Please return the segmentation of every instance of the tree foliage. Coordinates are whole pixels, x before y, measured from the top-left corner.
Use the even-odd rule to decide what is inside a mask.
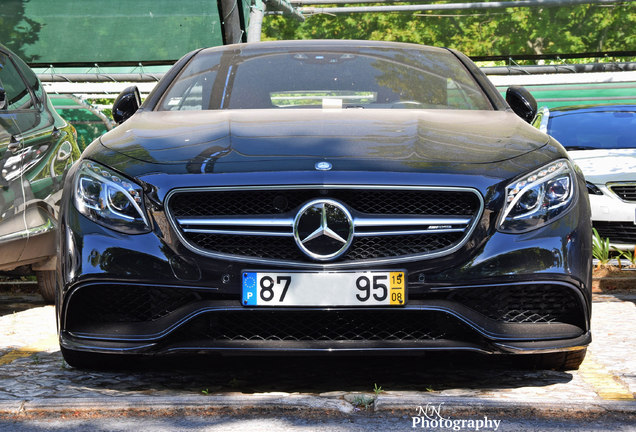
[[[510,8],[503,10],[475,10],[453,11],[338,14],[333,15],[321,14],[311,16],[302,24],[280,16],[268,16],[263,23],[263,40],[294,39],[362,39],[408,42],[454,48],[473,56],[527,55],[636,50],[636,2],[626,2],[612,5],[598,5],[592,4],[545,8]]]

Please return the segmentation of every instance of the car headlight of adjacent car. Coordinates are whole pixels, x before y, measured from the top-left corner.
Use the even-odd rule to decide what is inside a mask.
[[[523,232],[538,228],[555,219],[569,208],[575,194],[576,180],[574,169],[568,159],[560,159],[526,175],[510,184],[506,188],[506,202],[498,226],[499,231],[506,232]]]
[[[92,161],[82,161],[75,178],[74,202],[78,211],[88,218],[111,229],[129,234],[137,234],[150,232],[150,225],[143,204],[143,191],[141,186],[104,166]]]

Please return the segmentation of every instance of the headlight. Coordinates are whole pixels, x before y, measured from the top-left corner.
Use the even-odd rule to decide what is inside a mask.
[[[562,159],[556,161],[525,176],[510,184],[506,188],[506,202],[498,226],[499,230],[505,232],[523,232],[538,228],[556,218],[567,210],[574,196],[575,180],[574,170],[568,160]]]
[[[587,190],[590,195],[603,195],[603,192],[595,185],[590,182],[586,182],[586,184]]]
[[[79,212],[90,219],[102,225],[114,230],[130,234],[146,233],[150,231],[150,226],[146,213],[143,208],[142,187],[100,164],[90,161],[83,161],[80,166],[76,175],[75,182],[74,199],[75,205]]]

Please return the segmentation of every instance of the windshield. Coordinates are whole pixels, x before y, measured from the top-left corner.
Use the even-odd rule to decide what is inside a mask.
[[[282,52],[227,52],[209,51],[198,54],[180,74],[161,100],[158,110],[333,108],[460,109],[465,110],[487,110],[492,109],[489,101],[471,75],[452,53],[445,51],[367,49],[295,51],[291,50]]]
[[[636,109],[632,111],[616,111],[572,112],[555,113],[550,116],[547,132],[563,145],[566,149],[573,150],[613,149],[636,148]]]

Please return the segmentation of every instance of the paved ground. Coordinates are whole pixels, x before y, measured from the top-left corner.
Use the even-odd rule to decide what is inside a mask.
[[[141,431],[164,432],[182,431],[195,432],[375,432],[386,432],[416,430],[429,430],[452,431],[452,428],[431,428],[413,427],[413,419],[406,416],[378,415],[330,416],[323,418],[305,418],[297,415],[275,416],[252,415],[232,416],[182,416],[142,417],[54,418],[0,421],[0,432],[88,432],[137,432]],[[579,419],[501,419],[496,432],[558,432],[565,431],[588,432],[625,432],[634,431],[636,427],[631,419],[605,417],[597,420]],[[477,429],[466,427],[458,430],[473,431]],[[495,427],[478,429],[482,431],[492,431]]]
[[[256,414],[271,410],[282,413],[306,414],[328,412],[343,416],[366,414],[386,415],[409,420],[425,413],[446,418],[478,418],[508,415],[570,418],[589,417],[599,419],[610,414],[636,416],[636,357],[634,348],[636,339],[636,295],[598,295],[595,299],[593,317],[594,341],[580,370],[568,372],[540,370],[524,370],[498,356],[456,355],[441,354],[414,358],[247,358],[243,359],[181,358],[151,367],[147,365],[132,365],[131,369],[107,372],[80,371],[69,367],[62,359],[56,339],[53,307],[43,305],[36,294],[5,295],[0,295],[0,416],[6,419],[51,414],[77,416],[106,414],[113,411],[141,414],[151,412],[214,413],[220,415],[239,412]]]

